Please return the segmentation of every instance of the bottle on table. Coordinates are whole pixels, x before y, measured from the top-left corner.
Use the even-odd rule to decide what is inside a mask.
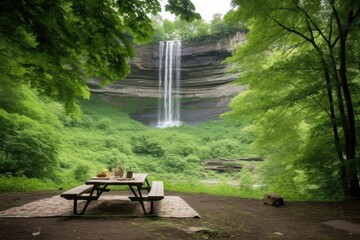
[[[131,166],[127,172],[126,177],[127,178],[133,178],[133,173],[131,169]]]
[[[124,174],[124,170],[122,166],[120,165],[116,165],[115,172],[115,177],[122,178],[123,178]]]

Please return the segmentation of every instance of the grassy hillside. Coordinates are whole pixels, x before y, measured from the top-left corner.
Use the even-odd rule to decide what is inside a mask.
[[[229,120],[210,121],[194,126],[184,126],[166,129],[159,129],[146,126],[130,118],[128,113],[133,111],[136,104],[129,104],[130,107],[118,106],[103,101],[99,95],[93,95],[91,100],[81,102],[82,116],[77,121],[66,116],[58,105],[41,101],[37,112],[26,113],[36,125],[25,125],[25,129],[19,128],[25,120],[19,119],[17,124],[9,127],[16,127],[23,131],[11,138],[11,128],[7,136],[9,140],[26,138],[32,141],[29,145],[15,145],[17,153],[20,146],[23,154],[17,159],[10,161],[2,151],[0,155],[0,191],[21,191],[55,189],[64,189],[81,184],[88,179],[104,169],[114,168],[116,164],[120,163],[127,169],[131,169],[135,172],[144,172],[149,173],[150,180],[164,180],[166,190],[210,193],[224,195],[261,198],[265,192],[279,192],[289,199],[328,199],[332,196],[320,194],[309,194],[309,187],[316,190],[316,186],[309,185],[308,180],[302,171],[285,171],[286,166],[277,165],[268,159],[263,162],[250,162],[246,161],[224,162],[225,166],[242,166],[241,171],[236,170],[221,172],[205,169],[206,163],[219,159],[235,159],[256,156],[256,152],[252,152],[254,135],[251,129],[251,124]],[[39,146],[52,153],[52,161],[48,163],[40,156],[46,156],[47,152],[42,152]],[[38,125],[42,124],[43,128],[40,132]],[[8,118],[9,121],[18,118]]]
[[[219,157],[230,158],[237,158],[252,155],[248,150],[249,137],[241,133],[241,124],[223,120],[207,122],[197,126],[183,126],[175,128],[165,129],[151,128],[131,119],[126,112],[128,110],[108,104],[95,95],[90,101],[82,102],[83,115],[80,120],[76,121],[68,119],[63,130],[63,141],[59,157],[60,161],[61,182],[67,182],[71,180],[75,182],[81,182],[105,168],[110,168],[120,163],[136,172],[146,172],[150,174],[150,178],[166,180],[166,185],[177,190],[191,190],[194,186],[183,187],[188,183],[207,179],[216,180],[220,182],[238,181],[240,174],[236,172],[218,174],[212,171],[205,171],[202,162],[209,159],[215,159]],[[208,187],[200,186],[203,192]],[[177,185],[181,180],[183,188]]]

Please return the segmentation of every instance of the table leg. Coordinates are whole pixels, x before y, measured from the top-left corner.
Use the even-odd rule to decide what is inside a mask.
[[[79,215],[83,215],[85,212],[89,204],[92,200],[91,199],[87,200],[86,199],[86,203],[85,205],[80,213],[78,213],[77,206],[77,200],[79,199],[74,199],[73,210],[74,214]]]
[[[109,192],[110,190],[111,189],[107,189],[108,184],[104,184],[104,185],[103,187],[99,187],[102,185],[96,185],[95,183],[93,190],[93,192],[96,188],[97,191],[96,196],[99,196],[100,197],[103,192]],[[89,194],[92,195],[92,194],[93,193]]]
[[[132,185],[128,185],[130,189],[139,203],[140,203],[145,214],[146,212],[144,204],[144,201],[142,199],[141,189],[141,185],[137,185],[138,193],[138,195],[134,189],[133,189]]]
[[[137,185],[139,195],[140,199],[139,197],[140,200],[139,201],[141,205],[144,212],[145,214],[146,212],[144,204],[144,201],[142,199],[142,195],[141,190],[142,186],[141,185]]]
[[[147,178],[145,181],[146,182],[146,186],[142,188],[145,188],[149,193],[151,188],[149,183]]]
[[[136,198],[137,197],[139,196],[137,194],[131,185],[128,185],[130,189]]]
[[[74,199],[73,210],[74,214],[79,215],[80,215],[84,214],[87,208],[91,201],[96,200],[99,198],[104,191],[108,191],[110,190],[105,188],[109,185],[105,184],[103,187],[99,187],[102,185],[99,185],[95,184],[89,193],[89,196],[81,196]],[[78,207],[77,202],[78,204],[78,200],[86,200],[86,203],[83,208],[81,212],[79,214],[77,207]],[[94,195],[94,194],[96,190],[96,195]]]

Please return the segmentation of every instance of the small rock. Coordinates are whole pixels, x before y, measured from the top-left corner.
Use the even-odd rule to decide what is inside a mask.
[[[264,204],[278,207],[283,206],[285,205],[284,201],[280,194],[272,193],[267,193],[269,194],[265,194],[263,198]]]
[[[36,236],[40,235],[41,232],[39,230],[38,232],[34,232],[33,231],[32,236]]]
[[[284,234],[280,232],[274,232],[274,234],[279,236],[283,236]]]

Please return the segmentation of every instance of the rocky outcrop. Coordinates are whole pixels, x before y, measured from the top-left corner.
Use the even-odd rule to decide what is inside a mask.
[[[237,74],[229,74],[231,66],[223,61],[230,56],[237,45],[245,42],[245,33],[238,33],[227,36],[208,36],[195,40],[182,42],[181,67],[181,89],[179,93],[182,99],[181,111],[183,121],[188,122],[199,122],[216,118],[223,112],[228,110],[227,106],[231,98],[240,92],[245,88],[231,83],[236,79]],[[156,43],[146,45],[137,47],[137,53],[135,58],[131,62],[131,73],[126,79],[117,81],[102,88],[99,87],[97,79],[93,79],[88,83],[92,92],[115,96],[122,98],[126,97],[147,98],[158,98],[160,94],[158,90],[158,71],[159,45]],[[154,106],[132,114],[133,117],[147,123],[152,122],[156,117],[157,106]]]

